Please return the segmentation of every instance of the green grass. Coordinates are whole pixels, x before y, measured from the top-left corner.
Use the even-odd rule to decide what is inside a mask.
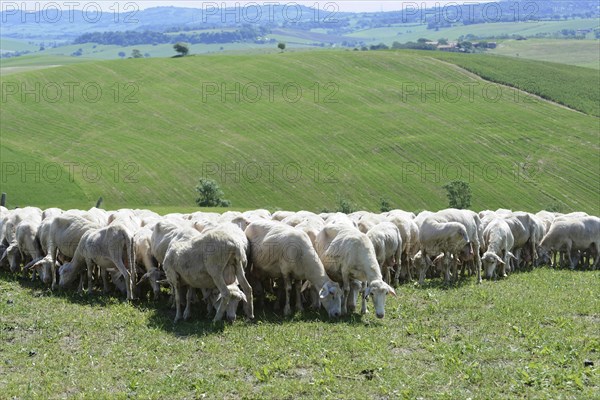
[[[600,69],[600,40],[569,40],[547,39],[530,39],[524,41],[510,40],[502,41],[496,49],[490,51],[490,53],[495,54],[522,58],[560,63],[596,69]]]
[[[500,70],[517,66],[546,68],[545,63],[505,60],[499,57],[432,58],[431,52],[366,52],[322,51],[297,53],[104,61],[67,66],[6,76],[1,83],[34,88],[74,82],[99,86],[104,94],[95,104],[85,100],[78,88],[71,103],[66,90],[57,103],[32,97],[8,96],[1,109],[2,126],[0,155],[3,163],[0,191],[8,193],[8,204],[88,208],[102,195],[107,208],[132,207],[194,207],[196,181],[203,175],[217,180],[232,205],[241,208],[332,210],[341,197],[364,209],[378,210],[380,196],[388,200],[392,206],[412,210],[444,208],[447,204],[442,185],[458,176],[471,182],[474,209],[506,207],[536,211],[551,204],[561,204],[565,210],[581,210],[599,215],[598,186],[598,119],[503,89],[503,97],[492,102],[484,90],[487,82],[447,63],[448,59],[467,67],[476,61],[478,65],[497,60]],[[203,83],[225,85],[230,89],[253,82],[262,88],[262,99],[253,102],[251,90],[238,103],[233,95],[203,97]],[[414,88],[443,86],[454,83],[463,91],[460,101],[441,95],[424,97]],[[574,88],[560,75],[575,67],[563,67],[543,85],[563,84],[566,95]],[[286,82],[300,87],[304,94],[295,103],[281,93]],[[266,84],[270,82],[279,85],[271,101]],[[57,182],[55,163],[64,168]],[[467,87],[477,87],[471,99]]]
[[[591,115],[600,116],[600,74],[598,70],[555,63],[530,60],[522,60],[509,57],[502,57],[477,54],[478,55],[464,55],[435,52],[434,57],[454,63],[490,81],[508,85],[537,95],[541,97]]]
[[[600,338],[598,334],[600,302],[599,271],[578,272],[541,268],[528,273],[512,274],[507,279],[475,285],[473,278],[445,290],[435,280],[421,288],[405,285],[398,288],[396,298],[387,298],[385,319],[377,320],[372,312],[363,317],[357,314],[331,322],[322,314],[310,310],[287,319],[271,313],[257,313],[257,323],[238,321],[232,324],[211,324],[196,304],[191,321],[173,325],[173,314],[164,301],[127,304],[117,298],[99,295],[91,299],[71,293],[52,293],[40,286],[0,272],[0,317],[1,363],[0,386],[3,398],[204,398],[422,398],[434,399],[597,398],[600,388]],[[595,365],[585,368],[586,359]]]

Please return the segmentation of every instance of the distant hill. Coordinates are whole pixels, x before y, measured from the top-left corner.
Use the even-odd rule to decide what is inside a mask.
[[[10,205],[85,207],[103,195],[106,207],[193,206],[197,180],[202,176],[215,179],[236,208],[332,209],[343,198],[364,209],[378,210],[381,197],[393,206],[411,210],[442,208],[447,204],[442,184],[456,178],[471,182],[474,209],[505,207],[532,210],[549,207],[600,213],[598,118],[573,111],[485,81],[450,62],[430,57],[430,52],[384,51],[376,52],[324,51],[282,54],[190,57],[175,59],[136,59],[84,63],[5,76],[0,83],[12,91],[1,107],[2,131],[0,191],[8,193]],[[511,70],[522,68],[518,59],[510,63]],[[71,98],[67,85],[78,83]],[[18,93],[22,86],[32,93]]]

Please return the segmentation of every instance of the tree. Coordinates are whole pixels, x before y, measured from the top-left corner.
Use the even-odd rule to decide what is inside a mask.
[[[461,180],[455,180],[444,185],[443,188],[447,190],[447,195],[449,202],[449,207],[453,208],[462,209],[466,209],[470,207],[471,203],[471,199],[472,195],[470,186],[468,183]]]
[[[440,38],[438,41],[438,44],[441,45],[448,45],[448,40],[444,38]]]
[[[124,58],[126,55],[126,53],[122,51],[118,53],[118,55],[120,58]]]
[[[356,211],[356,207],[350,203],[347,199],[340,198],[338,201],[338,206],[337,204],[336,212],[340,212],[343,213],[348,214],[352,213]]]
[[[382,198],[380,200],[380,211],[383,212],[387,212],[391,211],[392,208],[390,204],[386,199]]]
[[[285,50],[286,46],[286,44],[282,42],[279,42],[277,46],[281,51],[282,53]]]
[[[179,53],[179,56],[186,56],[189,52],[189,47],[186,43],[178,42],[173,47],[176,52]]]
[[[143,58],[143,56],[141,52],[137,49],[133,49],[131,55],[132,58]]]
[[[232,204],[230,201],[222,198],[224,195],[223,191],[219,188],[218,184],[213,180],[202,178],[199,179],[199,184],[196,188],[200,196],[196,200],[196,204],[202,207],[228,207]]]

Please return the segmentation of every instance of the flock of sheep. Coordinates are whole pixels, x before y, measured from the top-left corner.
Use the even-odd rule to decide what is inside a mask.
[[[76,287],[81,293],[86,285],[90,295],[100,283],[106,293],[117,287],[130,300],[152,291],[155,299],[160,298],[162,285],[170,287],[176,310],[175,321],[191,317],[191,307],[200,292],[209,313],[215,312],[214,320],[235,319],[240,301],[247,318],[254,319],[254,305],[264,307],[266,298],[275,298],[275,308],[283,307],[283,314],[289,316],[293,306],[300,311],[306,306],[317,308],[323,306],[331,318],[355,311],[360,293],[362,314],[367,312],[367,299],[372,298],[377,318],[384,318],[386,295],[396,295],[393,287],[418,275],[419,282],[441,275],[447,284],[465,274],[474,274],[478,279],[504,277],[512,271],[544,264],[596,269],[599,262],[600,218],[581,212],[561,214],[544,211],[535,214],[505,210],[475,212],[468,210],[448,209],[435,212],[424,211],[418,214],[397,210],[379,214],[363,211],[350,214],[277,211],[273,214],[262,209],[245,212],[170,214],[162,216],[148,210],[123,209],[113,212],[95,208],[85,211],[27,207],[10,210],[0,206],[0,268],[39,279],[53,289]],[[181,302],[186,304],[182,315]]]

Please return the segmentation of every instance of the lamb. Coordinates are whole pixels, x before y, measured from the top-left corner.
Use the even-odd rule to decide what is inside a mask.
[[[600,218],[596,217],[582,217],[578,218],[570,218],[557,220],[553,223],[548,232],[541,241],[539,248],[542,259],[549,259],[549,251],[554,250],[559,251],[564,249],[570,262],[570,268],[573,269],[577,266],[577,259],[572,256],[571,252],[576,250],[583,251],[591,249],[596,258],[591,268],[596,269],[599,263],[600,258],[598,252],[600,248]]]
[[[93,222],[88,219],[67,213],[64,213],[59,216],[53,218],[49,230],[47,239],[48,247],[47,255],[42,259],[34,263],[29,267],[37,269],[40,276],[46,284],[51,280],[52,290],[56,289],[58,285],[56,278],[57,257],[59,252],[65,256],[71,258],[73,257],[80,241],[81,237],[89,230],[100,228],[102,225]]]
[[[233,237],[224,229],[214,228],[204,233],[188,238],[175,241],[170,245],[164,260],[164,268],[168,281],[174,289],[176,308],[175,323],[182,318],[180,293],[183,287],[209,289],[218,288],[222,298],[213,321],[221,320],[231,300],[239,295],[239,290],[231,290],[229,286],[238,280],[243,289],[247,291],[241,299],[253,303],[252,291],[244,273],[243,266],[247,261],[245,251],[239,244],[239,238]],[[186,305],[183,318],[188,319],[191,314],[191,300],[192,290],[188,290]]]
[[[399,271],[401,267],[402,239],[399,230],[395,224],[385,221],[375,225],[366,233],[373,245],[378,263],[385,282],[391,284],[391,275],[390,270],[396,264]]]
[[[252,272],[258,279],[265,278],[283,278],[285,291],[285,299],[284,316],[291,315],[290,296],[293,280],[308,280],[313,287],[319,290],[320,302],[327,311],[330,317],[336,317],[340,315],[341,292],[338,284],[334,282],[329,278],[321,261],[317,255],[307,234],[299,230],[280,222],[266,221],[255,221],[248,226],[245,232],[250,244]],[[300,286],[298,283],[296,306],[297,310],[302,311],[302,303],[300,297]]]
[[[342,306],[342,315],[346,313],[355,306],[353,296],[351,296],[351,285],[353,281],[367,282],[367,287],[364,294],[361,311],[366,313],[366,300],[370,294],[373,298],[377,318],[383,318],[385,314],[385,298],[388,293],[395,296],[396,294],[392,287],[383,281],[381,272],[378,264],[373,246],[367,235],[354,228],[341,224],[333,225],[327,224],[317,237],[317,252],[323,264],[328,275],[335,281],[342,284],[343,291]]]
[[[133,289],[136,283],[134,246],[133,235],[126,226],[118,223],[114,223],[101,228],[88,230],[82,235],[71,261],[62,265],[59,270],[61,288],[69,285],[75,277],[81,273],[84,267],[87,267],[88,285],[88,294],[93,294],[93,274],[95,265],[99,266],[102,271],[106,271],[116,267],[125,280],[127,300],[134,300],[134,294]]]
[[[500,276],[506,277],[506,268],[509,264],[511,256],[514,257],[511,252],[514,243],[514,239],[510,228],[504,219],[500,218],[496,218],[488,223],[483,233],[484,241],[484,246],[486,250],[482,257],[482,265],[487,279],[493,278],[496,274],[496,270],[498,263],[500,266]]]

